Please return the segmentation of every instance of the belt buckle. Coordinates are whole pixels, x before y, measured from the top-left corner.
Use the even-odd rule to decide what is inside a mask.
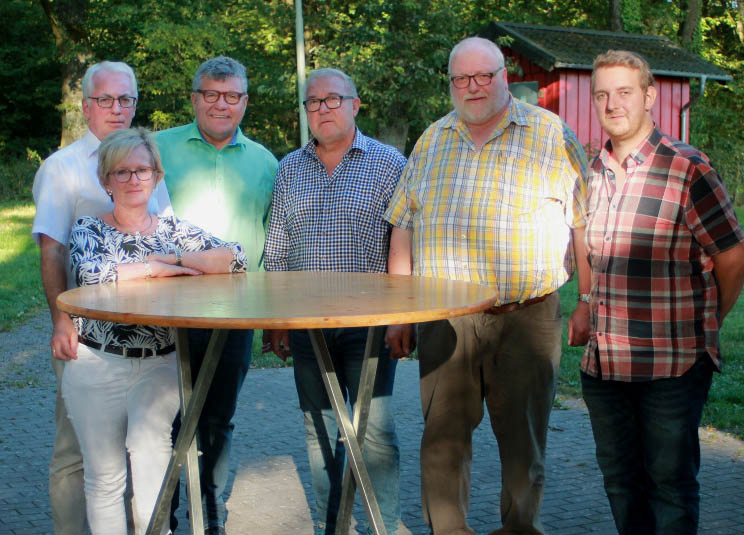
[[[147,358],[147,348],[128,348],[124,345],[122,348],[122,357],[126,359],[136,359]],[[155,352],[153,349],[153,357]]]

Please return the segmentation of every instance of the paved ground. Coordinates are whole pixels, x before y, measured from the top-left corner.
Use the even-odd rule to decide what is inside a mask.
[[[228,532],[234,535],[250,534],[275,535],[312,533],[310,478],[304,446],[304,430],[290,369],[251,370],[242,392],[237,417],[230,488]],[[40,316],[11,333],[0,333],[0,405],[3,417],[0,432],[0,534],[52,534],[47,494],[47,465],[53,437],[54,380],[46,351],[49,328],[46,316]],[[542,519],[549,535],[606,534],[615,533],[593,453],[594,446],[586,412],[578,400],[561,400],[552,416],[549,436],[547,484]],[[737,535],[744,533],[742,526],[744,498],[744,443],[712,430],[702,430],[702,516],[700,534]],[[416,362],[402,362],[398,369],[395,396],[402,453],[401,486],[403,533],[426,534],[419,503],[419,470],[418,449],[422,428],[419,406]],[[475,434],[470,523],[478,534],[486,534],[499,527],[498,514],[500,470],[497,447],[486,422]],[[363,524],[365,515],[357,503],[356,516]],[[183,526],[188,525],[181,511]]]

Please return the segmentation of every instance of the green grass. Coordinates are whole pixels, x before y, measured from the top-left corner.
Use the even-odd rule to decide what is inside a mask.
[[[46,305],[40,278],[40,257],[38,248],[30,234],[31,226],[35,212],[33,204],[26,201],[8,201],[0,203],[0,331],[7,331],[20,322],[44,309]]]

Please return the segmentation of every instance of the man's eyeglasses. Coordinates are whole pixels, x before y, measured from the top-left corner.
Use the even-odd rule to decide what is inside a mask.
[[[315,112],[320,110],[321,104],[324,102],[328,109],[336,109],[340,107],[344,99],[353,99],[358,97],[341,95],[330,95],[322,99],[314,98],[306,99],[303,104],[307,112]]]
[[[151,180],[156,172],[154,168],[139,168],[134,170],[122,169],[110,172],[109,175],[114,177],[117,182],[121,183],[125,183],[129,181],[133,174],[137,176],[138,180],[143,182]]]
[[[86,97],[92,100],[96,101],[97,105],[101,108],[107,109],[108,108],[112,108],[114,101],[118,101],[121,108],[130,108],[135,106],[138,98],[125,95],[116,97],[117,98],[108,96],[98,97]]]
[[[195,92],[202,95],[203,100],[207,103],[216,103],[219,99],[221,95],[227,104],[232,105],[238,104],[245,93],[228,91],[229,92],[223,92],[212,90],[205,90],[199,89]]]
[[[456,75],[450,76],[450,80],[454,87],[461,89],[469,87],[471,78],[473,79],[477,86],[486,86],[491,84],[493,77],[505,68],[503,66],[495,71],[488,73],[478,73],[471,75]]]

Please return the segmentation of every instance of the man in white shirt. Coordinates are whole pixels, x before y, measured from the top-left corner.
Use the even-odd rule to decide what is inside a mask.
[[[53,322],[53,331],[51,339],[52,362],[59,384],[66,360],[76,359],[78,339],[71,317],[56,308],[56,297],[74,284],[69,268],[68,234],[76,220],[83,216],[98,216],[112,210],[113,203],[97,178],[98,148],[102,140],[113,131],[129,127],[135,114],[138,91],[134,72],[126,63],[104,61],[88,68],[82,80],[82,111],[88,123],[88,130],[82,138],[53,154],[43,162],[35,177],[33,190],[36,212],[31,233],[41,248],[41,275]],[[58,389],[56,408],[56,432],[54,448],[50,464],[50,500],[56,535],[86,535],[82,456]],[[150,200],[149,211],[168,216],[171,212],[170,202],[164,181],[160,181]]]

